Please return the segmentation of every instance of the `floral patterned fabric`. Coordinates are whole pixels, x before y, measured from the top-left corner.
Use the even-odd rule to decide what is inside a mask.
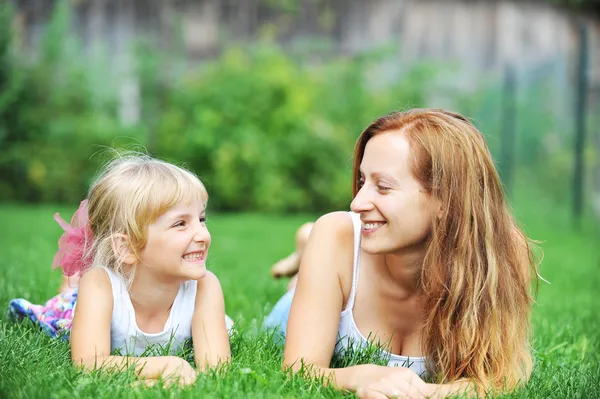
[[[53,337],[60,337],[68,339],[72,323],[74,309],[77,296],[77,290],[75,289],[61,293],[50,299],[43,305],[33,304],[23,298],[14,299],[9,302],[9,315],[16,320],[28,318],[41,327],[44,332]]]

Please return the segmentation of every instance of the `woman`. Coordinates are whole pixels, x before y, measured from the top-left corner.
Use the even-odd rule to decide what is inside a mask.
[[[537,274],[529,241],[519,230],[506,204],[500,180],[482,134],[464,117],[444,110],[417,109],[404,112],[396,112],[376,120],[359,136],[354,155],[354,196],[350,213],[336,212],[323,216],[313,225],[303,256],[288,321],[284,365],[297,370],[308,365],[315,375],[327,377],[335,386],[356,392],[360,397],[442,397],[455,393],[475,393],[510,390],[527,381],[533,366],[529,343],[530,279]],[[333,353],[353,345],[366,343],[366,338],[382,344],[388,358],[388,366],[361,365],[338,369],[329,368]],[[273,318],[283,316],[292,296],[288,293],[276,306],[269,320],[274,325]],[[424,383],[424,376],[437,384]]]

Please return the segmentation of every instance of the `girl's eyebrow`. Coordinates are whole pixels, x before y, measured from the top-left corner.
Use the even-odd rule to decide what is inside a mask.
[[[178,213],[168,218],[171,219],[185,219],[190,217],[190,214],[188,213]]]
[[[178,219],[182,219],[191,218],[191,214],[188,212],[181,212],[183,213],[178,213],[174,215],[169,217],[170,220]],[[206,211],[204,207],[200,212],[200,216],[205,215]]]

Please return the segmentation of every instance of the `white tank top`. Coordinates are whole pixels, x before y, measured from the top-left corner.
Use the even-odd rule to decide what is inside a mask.
[[[361,346],[368,345],[368,340],[360,333],[354,319],[353,313],[353,309],[359,277],[360,263],[361,222],[359,214],[350,212],[354,228],[354,253],[352,286],[350,295],[346,306],[340,316],[340,321],[338,329],[338,340],[335,350],[336,353],[348,348],[352,344]],[[382,351],[382,356],[389,359],[388,366],[392,367],[397,366],[408,367],[416,373],[421,376],[425,375],[426,370],[425,363],[425,357],[411,357],[398,355]]]
[[[118,275],[112,271],[103,267],[110,279],[114,301],[111,324],[111,352],[116,351],[122,355],[162,355],[166,354],[159,348],[168,348],[168,354],[174,355],[191,337],[191,324],[194,311],[197,286],[197,280],[189,280],[182,283],[171,308],[169,316],[162,331],[158,333],[146,333],[140,330],[136,323],[135,312],[124,280]]]

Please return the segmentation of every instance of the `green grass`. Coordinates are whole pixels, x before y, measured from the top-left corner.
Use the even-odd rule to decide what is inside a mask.
[[[272,216],[241,214],[209,215],[209,225],[213,238],[209,266],[220,278],[224,290],[227,311],[236,321],[239,332],[232,337],[232,363],[219,373],[205,374],[189,389],[155,387],[148,390],[135,386],[132,374],[84,373],[71,365],[68,344],[45,336],[26,322],[16,324],[8,322],[3,310],[0,317],[0,397],[161,397],[335,397],[343,395],[315,381],[281,372],[282,347],[258,328],[262,319],[285,289],[286,281],[273,281],[269,275],[269,265],[292,251],[294,229],[312,216]],[[546,256],[540,272],[551,284],[541,283],[533,315],[536,368],[529,385],[510,396],[534,398],[600,398],[600,269],[599,230],[597,224],[587,219],[578,230],[573,228],[566,208],[557,206],[538,193],[520,196],[517,192],[515,199],[516,214],[529,235],[541,241]],[[35,303],[42,303],[55,293],[61,276],[50,267],[61,230],[51,217],[56,210],[68,219],[76,207],[1,205],[0,216],[4,228],[0,232],[0,303],[5,309],[10,298],[23,297]]]

